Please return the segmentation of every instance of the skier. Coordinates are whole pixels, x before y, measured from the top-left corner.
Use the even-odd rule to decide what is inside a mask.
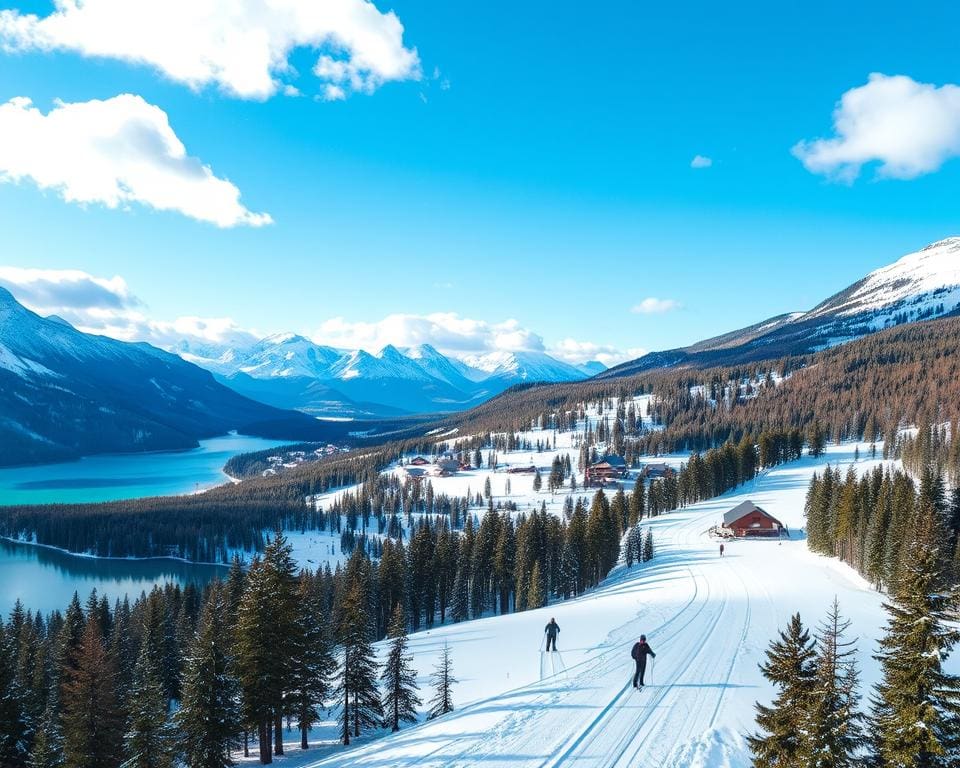
[[[646,666],[646,657],[649,653],[654,659],[656,655],[649,646],[645,635],[641,635],[639,640],[632,648],[631,655],[637,665],[633,679],[633,686],[638,689],[643,687],[644,683],[644,677]]]
[[[547,637],[547,643],[546,650],[551,652],[551,645],[553,651],[556,651],[556,644],[557,636],[560,630],[560,629],[554,618],[551,618],[551,621],[545,626],[545,633]]]
[[[720,546],[720,557],[723,557],[725,548],[723,543],[721,543]]]

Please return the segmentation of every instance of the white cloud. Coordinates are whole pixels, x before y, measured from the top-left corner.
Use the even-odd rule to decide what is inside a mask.
[[[31,181],[41,188],[55,190],[65,201],[83,204],[98,203],[112,209],[136,203],[162,211],[173,211],[222,227],[245,225],[257,227],[273,222],[268,214],[251,212],[240,203],[240,191],[235,185],[214,175],[211,169],[186,153],[185,147],[170,126],[166,112],[135,95],[125,94],[108,99],[76,103],[58,103],[45,115],[23,96],[0,105],[0,182]]]
[[[877,175],[881,177],[909,179],[938,170],[945,161],[960,154],[960,86],[949,84],[941,86],[917,82],[906,76],[891,76],[875,73],[870,75],[867,84],[850,90],[843,94],[833,113],[835,137],[800,142],[791,149],[809,171],[852,183],[866,163],[879,162]]]
[[[130,341],[147,341],[161,348],[174,348],[186,340],[194,345],[242,346],[254,342],[260,335],[242,328],[229,318],[180,317],[172,321],[153,320],[146,315],[143,302],[131,293],[123,277],[101,278],[79,270],[35,269],[0,265],[0,286],[9,289],[20,303],[42,316],[57,315],[82,331]]]
[[[0,266],[0,285],[15,293],[20,302],[44,314],[62,314],[96,308],[122,310],[136,306],[140,303],[129,291],[126,283],[122,277],[100,278],[78,270],[36,269]]]
[[[42,316],[58,315],[80,330],[127,341],[146,341],[158,347],[198,357],[217,358],[228,348],[247,348],[263,337],[265,333],[243,327],[229,317],[182,316],[171,320],[156,320],[147,314],[148,308],[131,292],[123,277],[101,278],[79,270],[32,269],[0,265],[0,286],[9,289],[20,302]],[[566,338],[548,349],[540,335],[511,320],[496,323],[462,317],[455,313],[433,313],[428,315],[394,314],[373,322],[351,322],[339,317],[325,321],[313,335],[314,342],[346,349],[363,349],[375,353],[388,344],[404,348],[427,342],[445,354],[460,358],[499,351],[527,351],[543,352],[574,365],[596,360],[609,367],[647,353],[643,348],[620,349],[614,346]]]
[[[630,360],[634,359],[646,354],[647,350],[643,348],[630,348],[623,350],[611,345],[598,344],[591,342],[575,340],[567,337],[548,350],[549,354],[558,359],[577,365],[596,360],[608,367]]]
[[[326,321],[311,335],[316,343],[338,347],[377,350],[389,343],[402,348],[427,342],[446,354],[459,355],[502,350],[507,351],[544,351],[543,339],[537,334],[520,326],[516,319],[495,323],[462,317],[455,313],[433,313],[427,315],[393,314],[374,322],[351,322],[339,316]]]
[[[713,163],[712,158],[698,154],[691,160],[690,167],[694,169],[702,169],[711,167]]]
[[[631,312],[638,314],[660,314],[679,309],[682,305],[674,299],[664,299],[653,297],[649,297],[644,299],[638,304],[631,308]]]
[[[9,50],[72,51],[88,57],[116,59],[155,68],[169,78],[197,90],[212,84],[237,97],[263,99],[271,96],[296,74],[288,59],[296,49],[311,49],[319,55],[314,72],[323,85],[332,85],[341,90],[368,93],[390,80],[420,79],[420,62],[416,49],[404,46],[402,24],[394,12],[381,13],[370,0],[54,0],[55,11],[44,17],[12,10],[0,11],[0,43]]]

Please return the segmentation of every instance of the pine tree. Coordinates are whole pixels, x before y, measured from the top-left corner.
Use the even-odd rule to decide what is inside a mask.
[[[360,583],[354,583],[348,589],[342,600],[338,625],[338,637],[342,655],[338,685],[334,694],[341,704],[339,723],[343,744],[349,746],[351,735],[359,736],[364,728],[375,728],[381,724],[383,717],[376,681],[377,674],[375,657],[369,638],[370,631],[364,592]]]
[[[63,738],[60,718],[58,715],[53,697],[52,696],[43,714],[28,762],[28,768],[63,768],[64,764],[63,747]]]
[[[175,748],[174,735],[168,715],[168,703],[163,688],[159,666],[151,655],[148,645],[144,643],[138,658],[133,677],[133,689],[128,716],[129,724],[125,739],[125,751],[127,758],[122,768],[169,768],[173,765]]]
[[[786,630],[780,631],[778,640],[773,641],[766,652],[766,661],[759,666],[765,678],[775,685],[779,692],[770,707],[756,703],[756,720],[761,732],[747,737],[755,768],[782,768],[802,766],[802,756],[807,752],[805,719],[809,710],[814,679],[814,645],[798,614],[793,614]]]
[[[863,731],[863,715],[858,711],[859,697],[859,675],[856,662],[854,642],[844,639],[851,623],[841,617],[836,599],[819,627],[816,639],[816,656],[814,662],[814,682],[810,704],[805,756],[809,768],[848,768],[859,765],[859,756],[865,743]]]
[[[415,722],[417,718],[417,708],[422,703],[417,695],[416,674],[412,666],[412,656],[407,653],[407,643],[406,622],[402,606],[398,603],[394,610],[388,635],[391,639],[388,655],[381,678],[384,688],[383,709],[386,714],[385,727],[390,727],[393,732],[399,731],[401,722]]]
[[[884,604],[890,618],[876,658],[882,665],[882,680],[877,686],[872,708],[873,749],[878,765],[902,768],[947,768],[960,764],[960,678],[943,672],[942,664],[960,638],[957,622],[960,618],[960,591],[955,587],[949,590],[938,589],[938,552],[921,535],[911,547],[891,600]]]
[[[205,608],[198,633],[191,647],[185,666],[181,706],[176,718],[182,735],[183,756],[187,768],[226,768],[231,765],[230,749],[236,742],[240,730],[239,685],[233,673],[233,660],[230,654],[230,637],[224,619],[232,598],[214,589]]]
[[[454,710],[452,695],[452,688],[458,681],[453,675],[452,661],[449,646],[445,643],[440,659],[431,677],[434,691],[434,695],[430,702],[430,708],[429,719],[437,718]]]
[[[644,537],[642,555],[643,562],[647,562],[653,559],[655,554],[652,530],[648,528]]]
[[[272,732],[271,728],[274,702],[276,698],[274,667],[276,660],[271,646],[272,634],[272,609],[269,578],[261,559],[255,557],[248,571],[246,589],[240,603],[236,632],[236,669],[242,691],[243,722],[255,726],[259,744],[259,755],[261,764],[272,763]]]
[[[0,619],[0,765],[15,768],[24,765],[27,757],[29,739],[28,728],[23,707],[23,702],[26,692],[20,687],[16,678],[13,627],[5,629]]]
[[[526,605],[526,609],[534,609],[542,607],[545,603],[544,596],[544,589],[539,560],[534,562],[530,577],[527,596]]]
[[[541,489],[542,485],[542,476],[538,468],[535,472],[533,480],[533,491],[538,493]]]
[[[329,698],[331,691],[330,681],[335,665],[323,610],[307,576],[300,579],[300,604],[298,614],[298,645],[291,660],[291,673],[287,703],[292,713],[296,718],[301,732],[301,749],[308,749],[308,734],[318,720],[318,708]]]
[[[87,621],[80,640],[75,667],[68,670],[63,688],[64,768],[116,768],[120,762],[121,751],[122,717],[115,698],[115,668],[104,647],[98,619],[92,615]]]

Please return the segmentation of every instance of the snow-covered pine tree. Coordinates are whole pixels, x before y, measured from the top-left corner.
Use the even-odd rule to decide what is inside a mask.
[[[449,646],[445,643],[440,659],[431,677],[434,693],[430,703],[429,719],[433,719],[453,711],[454,707],[452,695],[452,688],[458,681],[453,675],[453,666]]]
[[[805,720],[810,708],[811,691],[814,684],[814,643],[801,621],[800,614],[794,614],[785,630],[780,631],[778,640],[774,640],[766,652],[766,660],[760,667],[765,678],[775,685],[778,692],[770,707],[756,703],[758,732],[747,737],[755,768],[780,768],[784,766],[800,766],[806,747],[807,728]]]
[[[805,765],[811,768],[852,768],[861,764],[861,755],[865,742],[863,728],[864,716],[859,710],[859,675],[856,659],[855,641],[845,639],[850,623],[841,616],[836,598],[816,634],[816,656],[814,662],[814,680],[809,707],[807,737],[805,744]]]
[[[370,638],[370,621],[368,617],[364,590],[361,583],[356,581],[348,587],[342,600],[338,625],[338,641],[341,647],[342,659],[335,696],[341,705],[339,720],[341,736],[345,745],[349,745],[351,734],[358,737],[364,728],[377,728],[382,722],[383,714],[377,689],[377,666]]]
[[[23,766],[27,758],[28,746],[27,724],[22,705],[26,693],[18,685],[15,672],[15,661],[14,644],[16,639],[11,631],[5,628],[0,619],[0,765],[16,768]]]
[[[42,718],[32,746],[32,750],[27,763],[28,768],[63,768],[64,763],[63,752],[63,740],[61,724],[55,704],[55,698],[51,696]]]
[[[331,690],[330,682],[335,666],[326,620],[321,602],[314,589],[311,579],[305,574],[300,578],[299,597],[297,647],[291,661],[291,671],[285,703],[296,719],[300,730],[302,749],[308,749],[308,734],[319,718],[318,709],[329,698]]]
[[[653,559],[655,554],[653,534],[651,529],[648,528],[644,537],[643,543],[642,556],[643,562],[647,562]]]
[[[161,680],[161,670],[148,645],[144,642],[138,657],[133,676],[133,694],[130,699],[128,714],[128,726],[124,741],[126,759],[121,768],[171,768],[174,761],[175,749],[174,734],[168,715],[168,703]]]
[[[231,633],[227,629],[225,618],[232,600],[229,582],[226,587],[226,596],[219,587],[212,589],[201,620],[199,629],[186,660],[182,690],[181,707],[176,716],[181,735],[182,755],[187,768],[226,768],[231,765],[230,750],[236,743],[240,729],[239,684],[233,673],[233,660],[230,654]]]
[[[939,588],[939,553],[926,542],[931,531],[928,527],[915,541],[903,563],[891,599],[884,605],[890,617],[876,658],[882,665],[882,680],[876,687],[871,716],[873,754],[878,765],[911,768],[948,768],[960,764],[960,678],[943,672],[942,664],[960,639],[957,623],[960,619],[960,588]]]
[[[534,562],[529,581],[526,604],[526,609],[534,609],[542,607],[545,603],[545,598],[543,580],[539,560]]]
[[[415,722],[417,718],[417,708],[422,704],[417,694],[416,674],[412,666],[412,656],[407,651],[406,619],[402,607],[398,602],[394,609],[388,635],[391,641],[388,655],[381,678],[384,688],[383,709],[386,714],[385,727],[390,727],[393,732],[399,731],[401,722]]]

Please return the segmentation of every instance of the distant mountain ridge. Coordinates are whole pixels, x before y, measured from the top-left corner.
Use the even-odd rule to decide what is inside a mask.
[[[279,410],[244,397],[216,382],[209,372],[146,343],[130,343],[82,333],[58,317],[43,318],[20,305],[8,290],[0,288],[0,465],[21,464],[68,459],[95,453],[193,448],[199,439],[223,434],[235,429],[253,435],[304,438],[318,432],[321,424],[301,414]]]
[[[847,342],[896,325],[960,313],[960,237],[951,237],[933,243],[869,274],[825,300],[809,311],[779,315],[756,324],[681,348],[651,353],[611,368],[596,378],[627,376],[659,368],[734,365],[792,355],[808,354]]]
[[[426,342],[403,350],[389,344],[375,354],[362,349],[346,350],[317,344],[297,334],[274,334],[245,347],[197,346],[185,340],[172,349],[185,359],[213,372],[218,380],[242,394],[277,407],[297,409],[318,417],[374,417],[416,413],[445,413],[470,408],[516,384],[535,381],[551,383],[573,381],[590,377],[605,367],[595,362],[576,367],[539,351],[497,351],[458,358],[444,354]]]

